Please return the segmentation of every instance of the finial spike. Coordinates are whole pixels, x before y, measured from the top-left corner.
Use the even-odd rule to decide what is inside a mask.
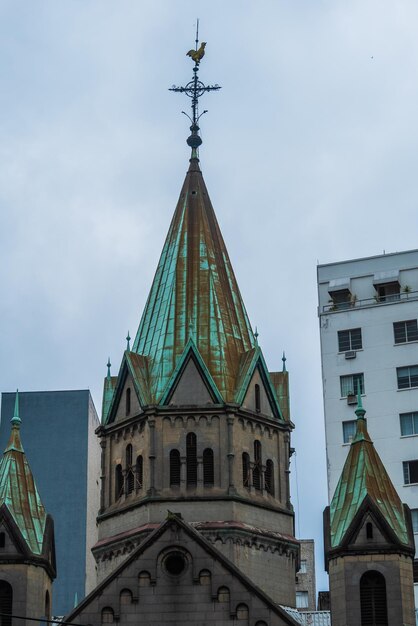
[[[287,360],[285,355],[285,351],[283,351],[282,361],[283,363],[282,371],[284,372],[288,371],[286,369],[286,360]]]
[[[127,343],[127,347],[126,350],[129,351],[130,351],[130,342],[131,336],[130,338],[129,329],[128,332],[126,339]]]
[[[111,375],[110,371],[111,365],[110,357],[108,357],[107,368],[107,378],[110,379]]]
[[[357,382],[357,408],[355,411],[356,414],[358,419],[364,419],[364,417],[366,412],[364,408],[363,409],[361,394],[361,385],[359,379]]]
[[[17,427],[21,425],[21,421],[19,413],[19,393],[17,388],[16,392],[15,397],[14,413],[13,417],[11,421],[12,425]]]
[[[254,334],[256,344],[258,347],[258,337],[259,335],[258,330],[256,325],[255,329],[255,333]]]

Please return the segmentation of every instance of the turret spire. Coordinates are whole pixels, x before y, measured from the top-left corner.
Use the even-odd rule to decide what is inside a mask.
[[[191,104],[192,114],[190,115],[184,111],[181,112],[189,118],[191,124],[190,128],[191,134],[187,140],[187,144],[192,148],[191,159],[198,159],[198,154],[197,150],[202,143],[202,139],[199,135],[199,128],[198,123],[201,116],[208,112],[205,109],[200,115],[198,110],[199,98],[206,92],[215,91],[221,88],[218,84],[212,85],[206,85],[199,80],[198,73],[200,63],[205,53],[206,42],[201,42],[199,48],[199,37],[198,32],[199,24],[199,20],[197,20],[195,48],[190,50],[185,54],[194,61],[193,74],[193,78],[184,86],[173,86],[168,90],[176,92],[185,93],[191,100]]]
[[[13,417],[11,420],[12,425],[15,427],[19,427],[21,423],[20,415],[19,414],[19,395],[18,390],[17,388],[15,398],[14,413]]]

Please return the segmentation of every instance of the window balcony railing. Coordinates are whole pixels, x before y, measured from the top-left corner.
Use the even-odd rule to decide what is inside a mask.
[[[337,302],[331,301],[322,307],[322,312],[325,313],[346,311],[351,309],[368,307],[379,306],[387,304],[392,304],[400,302],[418,300],[418,291],[409,291],[382,296],[376,295],[374,297],[365,299],[357,299],[357,297],[353,295],[345,301],[339,301]]]

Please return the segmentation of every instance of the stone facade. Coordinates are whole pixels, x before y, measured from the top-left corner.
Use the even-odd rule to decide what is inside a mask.
[[[273,626],[296,625],[295,621],[248,578],[216,549],[200,533],[171,513],[169,518],[161,525],[104,581],[65,619],[75,624],[98,624],[106,622],[117,622],[125,624],[137,623],[167,625],[175,623],[192,625],[201,624],[224,626],[240,624],[250,626]]]
[[[170,508],[180,513],[186,521],[208,523],[208,528],[200,529],[227,556],[260,586],[268,579],[269,592],[276,601],[295,606],[294,576],[298,558],[298,545],[293,535],[293,511],[290,505],[288,478],[289,458],[289,425],[253,412],[205,404],[199,407],[169,407],[148,409],[126,419],[121,418],[126,408],[117,409],[118,419],[111,425],[101,430],[104,474],[102,481],[102,507],[99,517],[99,541],[94,549],[100,581],[142,541],[146,534],[146,526],[160,523]],[[188,485],[186,440],[189,433],[196,434],[196,485]],[[174,449],[180,452],[180,479],[177,485],[170,484],[170,452]],[[213,452],[213,483],[205,484],[203,457],[207,448]],[[123,493],[117,493],[117,466],[123,467]],[[257,462],[254,457],[255,441],[260,444],[259,480],[254,472]],[[273,470],[267,491],[265,477],[267,460],[271,461]],[[134,487],[129,491],[126,481],[131,466],[134,473]],[[243,453],[249,457],[248,476],[243,474]],[[126,464],[127,446],[132,446],[132,460],[130,468]],[[210,528],[210,522],[228,521],[227,527]],[[137,475],[136,460],[142,458],[140,480]],[[286,572],[285,576],[278,576],[277,572]]]

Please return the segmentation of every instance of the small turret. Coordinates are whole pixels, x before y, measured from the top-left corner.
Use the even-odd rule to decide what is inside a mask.
[[[0,461],[0,566],[1,570],[0,591],[0,613],[12,613],[37,618],[45,616],[50,619],[52,582],[56,575],[54,533],[52,517],[47,514],[41,500],[21,442],[20,433],[21,421],[19,411],[19,397],[16,391],[14,414],[11,421],[12,427],[8,444]]]
[[[324,530],[326,565],[330,580],[331,613],[333,626],[356,626],[367,623],[396,626],[415,625],[413,585],[413,570],[414,542],[410,510],[400,499],[375,448],[368,432],[361,396],[358,389],[357,428],[339,481],[330,505],[324,511]]]

